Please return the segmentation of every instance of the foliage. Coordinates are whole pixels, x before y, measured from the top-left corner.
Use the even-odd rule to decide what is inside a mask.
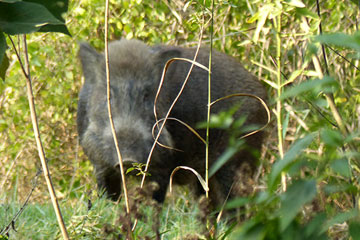
[[[85,193],[77,197],[79,198],[75,201],[64,201],[61,205],[64,218],[67,224],[69,235],[71,239],[120,239],[127,233],[122,231],[122,224],[120,216],[124,210],[121,205],[115,203],[91,193]],[[10,239],[61,239],[61,234],[57,224],[54,212],[52,208],[49,204],[43,204],[35,203],[27,206],[19,220],[14,223],[13,227],[15,231],[10,232]],[[196,235],[201,227],[196,217],[199,209],[194,205],[190,205],[188,201],[184,198],[177,198],[171,197],[171,206],[163,211],[160,216],[161,222],[159,230],[166,239],[183,239],[186,235],[191,234]],[[154,233],[152,229],[153,225],[153,218],[155,214],[155,209],[145,205],[141,207],[142,220],[140,219],[134,235],[138,239],[143,239],[147,236],[153,239]],[[0,206],[0,228],[9,222],[21,206],[17,204],[4,204]],[[184,230],[183,225],[189,226]]]
[[[64,20],[61,15],[68,10],[68,0],[58,0],[54,1],[38,0],[1,0],[0,5],[0,77],[5,80],[5,73],[9,65],[8,62],[8,57],[4,54],[7,47],[4,34],[14,35],[30,33],[38,31],[43,32],[61,32],[70,35],[65,25]]]
[[[359,192],[359,167],[356,163],[359,158],[360,100],[359,76],[358,72],[360,43],[356,17],[358,13],[357,1],[320,1],[320,16],[318,16],[316,0],[261,1],[217,0],[214,11],[214,47],[236,57],[268,87],[270,99],[269,106],[273,112],[278,113],[277,103],[281,105],[280,122],[273,121],[267,129],[268,137],[261,155],[261,161],[251,194],[228,203],[228,208],[239,207],[244,218],[234,229],[229,224],[207,237],[237,239],[350,239],[358,239],[360,226],[358,210]],[[118,206],[101,198],[93,197],[93,207],[88,211],[85,198],[89,198],[86,193],[95,188],[92,168],[77,145],[75,119],[78,93],[81,83],[81,75],[76,57],[79,40],[87,41],[100,50],[104,48],[104,2],[99,0],[71,1],[65,18],[72,37],[41,32],[44,28],[37,25],[46,22],[48,27],[64,26],[63,13],[64,9],[54,12],[55,8],[45,5],[51,19],[30,26],[28,32],[35,31],[29,38],[29,49],[35,96],[44,144],[53,177],[53,181],[65,213],[65,219],[73,238],[84,239],[77,232],[83,219],[87,218],[83,229],[89,238],[106,233],[105,222],[118,234]],[[39,164],[29,116],[20,67],[12,50],[5,47],[10,44],[3,34],[26,32],[20,28],[14,27],[5,28],[6,24],[0,24],[0,77],[4,78],[4,73],[9,62],[6,82],[0,81],[0,140],[0,208],[6,211],[0,210],[1,227],[11,219],[28,193]],[[204,25],[203,43],[208,45],[210,37],[209,21],[211,1],[187,1],[111,0],[110,33],[111,39],[128,38],[137,38],[154,45],[159,43],[192,46],[197,44],[200,27]],[[11,232],[17,236],[30,236],[38,225],[40,234],[54,233],[51,237],[60,237],[52,211],[44,203],[49,201],[45,185],[39,183],[31,199],[32,204],[27,207],[15,226],[19,233]],[[166,203],[163,209],[160,232],[170,239],[184,239],[186,235],[182,231],[199,223],[195,218],[199,211],[189,207],[195,201],[187,197],[187,191],[179,191],[177,199],[185,205]],[[17,4],[34,4],[51,1],[0,1],[0,22],[9,20],[2,7]],[[217,126],[226,126],[231,119],[231,111],[212,118]],[[340,131],[338,120],[331,109],[327,95],[332,97],[347,133]],[[242,144],[235,141],[222,156],[222,162]],[[139,227],[139,238],[153,231],[145,224]],[[277,126],[283,139],[284,155],[280,154],[278,141]],[[174,212],[166,209],[186,207],[187,211]],[[321,44],[324,44],[327,62],[323,60]],[[176,226],[177,235],[167,235]],[[282,185],[284,176],[287,184],[285,190]],[[320,22],[324,33],[318,34]],[[154,214],[145,211],[146,217]],[[276,57],[280,50],[280,62]],[[49,223],[42,227],[37,223]],[[194,234],[200,239],[206,236]],[[275,79],[280,75],[281,81]]]

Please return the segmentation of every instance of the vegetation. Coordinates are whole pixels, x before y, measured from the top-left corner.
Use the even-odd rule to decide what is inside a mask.
[[[231,0],[216,0],[213,11],[213,46],[237,58],[267,86],[270,98],[269,107],[272,113],[272,120],[266,131],[268,136],[262,152],[258,171],[248,195],[228,203],[228,207],[241,207],[244,219],[236,225],[222,221],[218,225],[206,224],[202,216],[206,211],[192,198],[187,189],[178,188],[161,209],[155,203],[140,201],[135,204],[139,222],[133,234],[134,239],[255,239],[360,239],[359,203],[360,139],[360,79],[358,74],[360,42],[358,28],[359,6],[357,1],[344,0],[314,1],[289,0],[285,1]],[[77,54],[79,41],[87,41],[98,49],[104,49],[104,1],[96,0],[70,1],[64,20],[71,36],[53,31],[67,32],[62,28],[37,32],[28,35],[28,48],[33,88],[41,135],[54,186],[69,234],[71,239],[123,239],[127,234],[123,203],[113,203],[96,194],[92,167],[77,144],[76,122],[77,97],[82,80]],[[0,25],[0,67],[8,58],[9,66],[4,81],[0,81],[0,229],[0,239],[51,239],[62,238],[54,212],[50,205],[49,195],[43,176],[37,177],[40,167],[26,94],[25,79],[8,35],[2,33],[17,34],[26,32],[9,32]],[[123,38],[138,38],[150,44],[161,43],[196,47],[203,26],[203,44],[210,44],[211,1],[157,0],[111,0],[110,5],[109,34],[112,40]],[[7,43],[6,57],[1,57],[3,38]],[[22,42],[21,38],[12,36],[16,46]],[[1,5],[11,1],[0,0],[0,13],[4,12]],[[22,207],[29,193],[32,193],[26,206]],[[158,214],[160,223],[155,222]]]

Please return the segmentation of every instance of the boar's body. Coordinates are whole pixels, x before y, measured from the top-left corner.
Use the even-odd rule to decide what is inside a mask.
[[[109,48],[111,92],[111,103],[115,126],[120,149],[125,164],[133,162],[145,163],[153,142],[151,131],[154,123],[153,104],[165,63],[170,59],[176,57],[193,59],[196,49],[165,46],[151,47],[137,40],[122,40],[110,43]],[[121,192],[121,182],[117,158],[108,117],[106,97],[106,77],[104,55],[96,52],[88,44],[82,44],[79,53],[85,77],[85,83],[81,90],[79,98],[77,123],[80,141],[85,153],[94,165],[99,188],[104,188],[111,198],[117,199]],[[205,145],[183,126],[177,122],[168,120],[160,138],[161,143],[182,151],[169,150],[160,146],[156,146],[149,169],[151,180],[159,183],[159,189],[154,194],[155,199],[162,202],[165,196],[170,174],[175,167],[180,165],[192,167],[204,176],[205,170]],[[212,101],[234,93],[248,93],[266,99],[266,91],[257,79],[246,70],[233,58],[214,50],[212,54],[211,95]],[[208,72],[195,66],[191,73],[188,83],[170,115],[194,127],[200,122],[207,121]],[[261,132],[245,139],[248,150],[241,150],[210,179],[210,196],[214,204],[220,203],[227,195],[235,179],[242,164],[246,162],[253,170],[257,160],[251,153],[252,149],[260,149],[263,137]],[[163,118],[180,89],[191,65],[189,62],[174,61],[168,69],[157,103],[158,120]],[[215,104],[210,111],[214,114],[222,110],[226,110],[240,102],[240,107],[234,117],[247,116],[244,126],[252,124],[262,125],[267,121],[265,112],[259,101],[249,97],[235,97]],[[226,149],[229,143],[226,130],[211,129],[209,160],[211,166]],[[201,48],[196,62],[208,66],[209,52],[208,48]],[[193,175],[179,171],[175,180],[181,184],[196,180]],[[205,139],[205,130],[197,130]],[[194,183],[200,193],[199,183]]]

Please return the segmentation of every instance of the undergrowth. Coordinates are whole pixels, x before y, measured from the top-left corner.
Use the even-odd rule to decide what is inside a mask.
[[[267,86],[272,120],[266,130],[267,137],[261,153],[258,171],[252,182],[252,189],[248,194],[229,202],[227,208],[240,209],[242,218],[236,226],[223,220],[218,225],[210,221],[202,222],[198,201],[194,200],[188,190],[181,188],[167,200],[162,208],[142,199],[133,214],[139,214],[139,222],[133,234],[135,239],[268,239],[359,239],[359,150],[360,108],[359,57],[360,45],[358,27],[359,6],[357,1],[344,0],[316,1],[267,1],[217,0],[214,11],[214,47],[235,57]],[[75,124],[78,94],[82,81],[77,54],[79,41],[87,41],[100,50],[104,48],[104,1],[96,0],[70,1],[66,24],[73,37],[50,33],[36,33],[29,36],[29,50],[36,106],[38,112],[40,129],[54,185],[71,239],[123,239],[128,233],[123,227],[127,221],[123,205],[105,199],[97,194],[93,170],[78,144]],[[42,175],[33,183],[40,168],[21,71],[14,52],[9,49],[10,66],[5,80],[0,83],[0,239],[52,239],[61,238]],[[160,43],[195,47],[204,15],[209,20],[211,1],[180,1],[112,0],[110,6],[111,10],[109,31],[112,40],[122,38],[138,38],[152,45]],[[210,44],[210,31],[205,27],[203,43]],[[6,227],[8,235],[1,235]],[[31,191],[30,200],[25,201]],[[155,219],[158,214],[160,223]]]

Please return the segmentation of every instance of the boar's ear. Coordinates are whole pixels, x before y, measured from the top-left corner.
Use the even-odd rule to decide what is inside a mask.
[[[180,50],[176,48],[171,48],[160,46],[156,47],[153,48],[153,49],[155,53],[155,62],[156,68],[159,72],[159,74],[162,74],[163,69],[168,60],[172,59],[173,58],[178,58],[182,55]],[[174,61],[173,63],[171,63],[170,67],[167,72],[167,76],[171,76],[174,72],[176,67],[176,65]]]
[[[79,57],[81,61],[83,73],[85,77],[85,80],[92,82],[94,82],[96,79],[100,71],[101,61],[103,61],[102,56],[103,55],[99,53],[94,49],[87,43],[80,43]]]

